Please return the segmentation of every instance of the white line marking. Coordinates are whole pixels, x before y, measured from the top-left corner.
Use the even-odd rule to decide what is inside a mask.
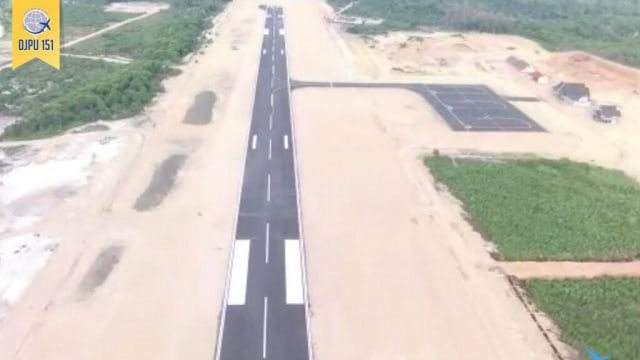
[[[283,36],[284,36],[285,32],[283,28],[279,30],[279,34]]]
[[[264,56],[266,53],[266,49],[263,49],[263,52],[262,52]]]
[[[272,157],[272,141],[273,140],[269,139],[269,145],[268,154],[268,158],[271,159]]]
[[[286,304],[304,304],[304,298],[303,285],[302,272],[301,255],[300,240],[293,240],[287,239],[285,242],[285,261],[286,283]]]
[[[256,149],[257,143],[257,135],[253,135],[252,140],[252,149]]]
[[[284,49],[281,49],[280,54],[283,55],[284,55]]]
[[[271,105],[273,108],[274,102],[274,96],[272,92],[270,100],[271,101]]]
[[[269,129],[272,129],[273,117],[273,113],[271,113],[269,119]]]
[[[276,63],[272,64],[272,74],[275,74],[275,64]]]
[[[264,30],[264,35],[268,35],[269,34],[269,30],[270,29],[266,28]]]
[[[288,149],[289,145],[288,135],[284,135],[284,149]]]
[[[266,296],[264,299],[264,307],[263,328],[263,351],[262,358],[266,360],[267,348],[267,315],[268,303],[268,299]]]
[[[245,303],[248,273],[250,245],[250,240],[235,240],[235,243],[233,251],[231,274],[227,305],[244,305]]]
[[[270,174],[268,174],[268,178],[267,191],[267,201],[269,202],[271,198],[271,187]]]
[[[270,242],[269,231],[270,225],[267,221],[265,235],[265,244],[266,242],[265,249],[265,262],[268,263],[269,263],[269,246]]]

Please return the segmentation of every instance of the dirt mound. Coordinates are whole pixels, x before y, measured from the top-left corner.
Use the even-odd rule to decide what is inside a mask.
[[[600,85],[614,87],[619,90],[634,91],[637,95],[640,91],[640,70],[611,62],[593,55],[581,52],[567,52],[552,55],[545,64],[566,76],[585,82],[596,82]]]

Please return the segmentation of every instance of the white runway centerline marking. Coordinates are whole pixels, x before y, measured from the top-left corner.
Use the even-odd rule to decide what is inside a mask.
[[[272,141],[273,140],[269,139],[268,155],[268,159],[271,159],[272,157]]]
[[[273,117],[273,113],[271,113],[269,119],[269,129],[272,129]]]
[[[303,282],[302,275],[301,253],[300,240],[295,240],[287,239],[285,242],[285,256],[286,304],[304,304]]]
[[[253,135],[252,140],[252,149],[256,149],[257,143],[257,135]]]
[[[274,104],[274,96],[272,92],[270,100],[271,104],[272,108]]]
[[[270,231],[269,232],[270,226],[271,225],[267,222],[266,226],[265,235],[265,245],[266,243],[265,250],[265,263],[269,263],[269,249],[270,239],[269,235]]]
[[[245,304],[249,262],[250,240],[236,240],[234,243],[234,247],[232,261],[230,284],[228,291],[228,296],[227,305],[243,305]]]
[[[263,328],[263,349],[262,358],[266,360],[267,350],[267,321],[268,317],[267,316],[268,302],[268,298],[264,296],[264,307]]]
[[[288,135],[284,135],[284,149],[288,149],[289,147],[289,142]]]
[[[268,176],[267,181],[268,179],[267,186],[267,201],[270,202],[271,196],[271,187],[270,174],[268,174]]]

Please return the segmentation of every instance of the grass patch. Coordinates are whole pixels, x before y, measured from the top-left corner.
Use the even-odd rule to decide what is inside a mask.
[[[97,2],[84,2],[80,3],[76,2],[61,4],[61,22],[62,26],[61,33],[61,39],[63,43],[69,40],[94,32],[111,24],[123,21],[129,18],[140,15],[135,13],[109,12],[104,11],[105,2],[99,1]]]
[[[640,49],[637,45],[639,37],[640,15],[640,7],[637,0],[592,0],[570,1],[544,0],[424,0],[404,1],[368,0],[361,1],[345,12],[348,14],[382,18],[386,20],[382,25],[373,27],[355,26],[350,31],[360,33],[368,33],[431,27],[462,31],[475,31],[514,34],[532,38],[551,50],[584,50],[631,65],[640,65]],[[328,0],[336,8],[346,4],[350,0]]]
[[[126,25],[121,28],[92,39],[88,40],[70,48],[69,52],[77,54],[96,55],[118,55],[135,59],[161,59],[172,62],[178,61],[194,49],[198,43],[206,16],[198,10],[191,10],[173,11],[169,10],[160,12],[143,20]]]
[[[476,228],[489,240],[495,243],[501,255],[508,260],[617,260],[634,258],[640,254],[640,186],[620,172],[565,160],[529,159],[515,159],[496,161],[473,159],[452,159],[445,157],[428,157],[424,162],[436,179],[447,185],[454,195],[462,201]]]
[[[524,285],[530,297],[536,304],[538,308],[550,316],[561,330],[564,340],[570,344],[584,355],[583,359],[589,359],[584,352],[587,347],[594,349],[601,355],[607,355],[614,359],[640,359],[640,279],[631,279],[599,278],[601,279],[559,280],[528,280]]]

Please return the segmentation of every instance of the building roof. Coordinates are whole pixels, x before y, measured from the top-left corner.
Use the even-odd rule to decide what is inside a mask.
[[[581,83],[568,83],[562,82],[553,87],[558,95],[562,96],[574,101],[580,101],[583,97],[590,98],[590,92],[588,88],[585,84]]]
[[[521,71],[531,67],[531,65],[524,61],[514,56],[509,56],[506,61],[517,69]]]
[[[618,106],[612,105],[603,105],[598,108],[598,112],[601,117],[608,118],[620,117],[621,113],[617,107]]]

